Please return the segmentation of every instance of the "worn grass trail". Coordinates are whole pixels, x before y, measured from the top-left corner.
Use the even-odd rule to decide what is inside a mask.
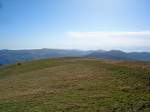
[[[37,61],[25,62],[20,65],[8,65],[0,68],[0,112],[150,112],[150,69],[147,67],[150,63],[146,62],[123,62],[102,60],[83,58],[59,58],[57,59],[51,59],[41,60]]]

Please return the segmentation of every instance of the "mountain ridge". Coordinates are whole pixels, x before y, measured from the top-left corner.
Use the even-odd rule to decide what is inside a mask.
[[[19,61],[25,61],[37,59],[49,58],[62,57],[90,57],[106,59],[121,60],[133,60],[146,61],[150,61],[150,52],[126,52],[119,50],[112,50],[108,51],[102,50],[85,50],[67,49],[50,49],[45,48],[41,49],[37,49],[19,50],[10,50],[6,49],[4,50],[0,50],[0,64],[8,64],[15,63]]]
[[[109,50],[111,51],[101,52],[94,52],[86,56],[90,57],[101,58],[106,59],[121,60],[130,60],[145,61],[150,61],[150,53],[148,52],[129,52],[129,53],[118,50]]]

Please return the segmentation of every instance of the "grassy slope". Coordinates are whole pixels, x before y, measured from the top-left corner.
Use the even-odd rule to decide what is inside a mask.
[[[8,65],[0,68],[0,112],[150,112],[150,68],[149,70],[150,63],[146,62],[130,62],[112,61],[81,58],[61,58],[57,59],[52,59],[35,61],[27,62],[22,63],[20,66],[16,65]]]

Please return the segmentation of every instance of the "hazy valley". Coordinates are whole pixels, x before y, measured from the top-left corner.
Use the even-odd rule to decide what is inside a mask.
[[[112,50],[108,51],[102,50],[76,50],[58,49],[33,49],[29,50],[0,50],[0,64],[6,64],[15,63],[21,61],[28,61],[38,59],[62,57],[91,57],[100,59],[104,59],[121,60],[129,60],[146,61],[150,61],[150,53],[148,52],[129,52],[129,53],[117,50]]]

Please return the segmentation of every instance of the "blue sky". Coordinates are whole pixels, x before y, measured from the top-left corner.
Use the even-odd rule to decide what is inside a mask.
[[[150,6],[149,8],[150,0],[0,0],[0,49],[24,49],[47,48],[51,48],[74,49],[104,49],[108,50],[112,49],[116,49],[128,51],[150,51]]]

